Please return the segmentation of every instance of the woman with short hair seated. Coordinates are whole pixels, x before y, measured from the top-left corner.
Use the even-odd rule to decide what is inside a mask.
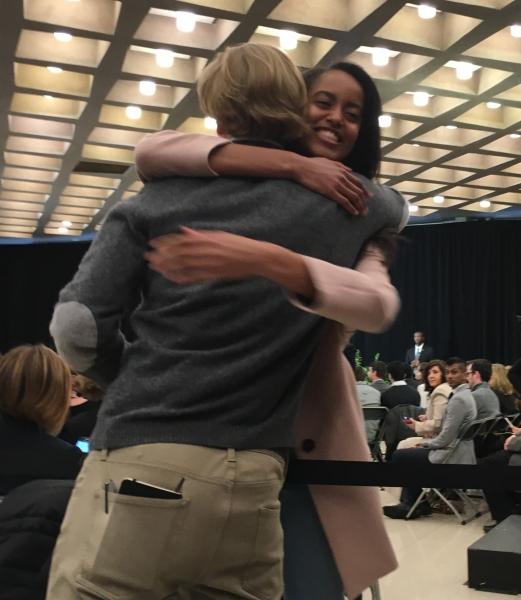
[[[0,358],[0,458],[0,496],[5,495],[15,487],[36,479],[74,479],[81,468],[84,456],[78,448],[56,437],[63,426],[69,410],[68,404],[71,388],[70,370],[63,360],[52,350],[42,345],[24,345],[12,349]]]

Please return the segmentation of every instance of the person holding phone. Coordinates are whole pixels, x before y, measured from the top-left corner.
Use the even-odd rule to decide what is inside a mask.
[[[101,382],[110,382],[92,438],[92,449],[77,483],[53,559],[47,598],[100,597],[123,595],[128,598],[161,597],[178,594],[188,598],[278,598],[282,593],[282,542],[279,497],[285,471],[287,451],[292,445],[301,393],[315,352],[323,342],[327,323],[310,307],[305,311],[288,302],[282,290],[267,276],[185,286],[174,285],[147,267],[144,256],[149,241],[187,225],[193,230],[219,230],[221,243],[248,235],[258,249],[271,250],[272,261],[293,281],[291,290],[312,299],[315,290],[303,254],[331,262],[332,270],[353,264],[365,240],[387,225],[398,227],[403,215],[404,199],[389,190],[387,202],[374,207],[355,228],[348,227],[351,217],[345,211],[291,182],[224,179],[204,181],[186,178],[148,183],[138,196],[113,208],[71,283],[62,291],[50,326],[58,347],[76,369]],[[306,92],[300,73],[284,53],[270,47],[248,44],[226,50],[205,70],[198,83],[203,102],[212,102],[218,122],[233,136],[248,128],[251,136],[286,141],[304,135],[308,128],[302,118]],[[182,494],[182,498],[153,498],[119,493],[126,478]],[[130,310],[136,340],[127,345],[119,329],[120,319],[139,291],[142,301]],[[392,309],[378,308],[385,324],[394,314],[398,303],[391,285]],[[365,258],[367,270],[381,271],[383,263],[373,254]],[[353,303],[360,303],[356,291],[358,282],[371,276],[352,272]],[[343,314],[344,307],[332,302],[328,316]],[[348,133],[341,143],[348,149],[357,137]],[[321,290],[329,298],[346,290]],[[382,295],[376,294],[370,300],[377,308]],[[367,316],[369,329],[380,326]],[[284,270],[289,263],[298,269]]]

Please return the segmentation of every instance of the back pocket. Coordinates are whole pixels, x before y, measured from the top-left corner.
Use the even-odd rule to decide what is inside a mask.
[[[265,600],[271,600],[282,597],[282,585],[283,575],[282,570],[283,548],[283,535],[280,520],[280,506],[260,508],[258,512],[258,520],[255,540],[250,559],[244,571],[242,582],[243,589]]]
[[[80,577],[81,581],[105,592],[108,598],[126,598],[137,592],[150,592],[153,588],[161,560],[167,560],[175,570],[175,557],[163,556],[164,547],[168,541],[181,533],[184,521],[183,516],[190,501],[183,499],[154,499],[109,493],[109,504],[110,510],[107,525],[91,566],[85,565]]]

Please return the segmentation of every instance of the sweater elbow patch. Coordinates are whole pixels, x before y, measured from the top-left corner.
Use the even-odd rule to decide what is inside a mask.
[[[94,365],[97,355],[97,328],[95,319],[89,308],[86,305],[73,301],[58,304],[55,308],[50,327],[50,332],[55,341],[58,352],[75,371],[84,372]]]

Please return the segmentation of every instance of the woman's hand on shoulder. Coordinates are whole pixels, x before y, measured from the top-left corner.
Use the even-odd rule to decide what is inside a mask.
[[[334,201],[350,213],[354,215],[367,215],[367,203],[371,195],[360,181],[353,173],[351,169],[342,163],[321,157],[304,157],[300,156],[295,163],[293,170],[293,179],[305,187]]]

